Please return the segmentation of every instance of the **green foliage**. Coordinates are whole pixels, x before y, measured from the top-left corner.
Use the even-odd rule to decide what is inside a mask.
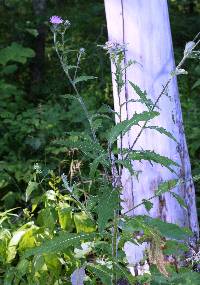
[[[163,127],[153,126],[147,126],[146,128],[155,130],[162,134],[163,134],[174,140],[176,142],[177,142],[176,138],[169,132],[164,128]]]
[[[177,163],[167,157],[163,156],[158,154],[153,151],[147,150],[143,151],[131,151],[129,155],[129,158],[133,159],[131,160],[136,160],[140,161],[142,160],[146,160],[150,162],[153,162],[158,163],[167,168],[172,172],[175,172],[173,168],[170,166],[179,166]]]
[[[199,274],[192,271],[193,261],[185,268],[180,268],[178,274],[174,268],[162,263],[164,254],[176,254],[180,260],[184,261],[184,252],[188,251],[188,238],[192,235],[189,230],[145,216],[128,217],[121,214],[120,201],[120,174],[123,167],[139,179],[138,173],[134,169],[133,160],[159,163],[172,171],[178,166],[175,162],[168,158],[147,150],[129,150],[127,159],[113,157],[111,152],[127,154],[126,150],[116,150],[116,141],[135,125],[139,126],[142,121],[149,130],[156,131],[176,141],[173,135],[161,126],[152,126],[147,124],[151,120],[160,113],[152,111],[154,104],[148,97],[147,93],[131,82],[129,83],[139,98],[137,102],[145,105],[148,110],[140,114],[134,114],[132,118],[119,123],[113,127],[111,123],[115,114],[120,120],[120,114],[112,111],[111,84],[109,62],[105,63],[101,50],[96,48],[96,41],[105,42],[106,34],[102,25],[104,14],[103,1],[86,4],[81,0],[68,7],[67,12],[75,24],[73,32],[69,31],[67,40],[62,47],[61,38],[58,47],[60,53],[67,48],[71,51],[62,57],[70,61],[70,65],[62,65],[71,75],[73,85],[81,89],[82,98],[76,95],[58,96],[67,93],[74,94],[73,86],[67,86],[54,55],[54,50],[51,46],[49,34],[46,38],[46,71],[45,78],[39,82],[32,81],[32,73],[38,53],[33,51],[33,39],[37,41],[38,25],[44,24],[43,15],[34,15],[30,1],[21,2],[8,0],[2,6],[1,29],[4,35],[1,41],[3,48],[0,52],[0,73],[3,77],[0,82],[1,104],[0,110],[1,128],[0,152],[1,156],[0,167],[1,208],[0,217],[0,283],[7,285],[71,284],[71,277],[77,268],[85,268],[86,272],[85,284],[113,284],[114,280],[121,278],[132,284],[198,284]],[[199,84],[198,80],[199,70],[193,67],[194,75],[180,84],[180,88],[190,152],[195,173],[199,172],[198,158],[200,149],[199,138]],[[125,241],[130,241],[137,245],[147,241],[150,245],[150,251],[144,256],[144,260],[151,256],[150,268],[151,272],[134,278],[127,267],[123,247]],[[155,191],[155,197],[169,192],[183,208],[186,201],[172,190],[179,185],[180,180],[169,180],[161,183]],[[76,60],[78,53],[73,56],[75,40],[87,47],[87,64],[83,57],[80,62],[84,67],[84,72],[100,75],[98,80],[87,81],[98,77],[82,75]],[[186,18],[188,1],[173,1],[169,9],[176,9],[176,15],[181,16],[175,25],[172,18],[172,26],[175,39],[179,34],[174,31]],[[51,0],[45,9],[48,14],[66,10],[66,2],[61,0],[57,8]],[[143,205],[149,212],[153,206],[153,200],[143,199],[136,207]],[[119,91],[123,86],[123,70],[118,66],[118,77]],[[189,35],[194,34],[197,25],[191,21],[186,27]],[[182,35],[175,41],[182,46],[185,41],[185,29],[180,28]],[[194,0],[196,18],[200,8]],[[111,106],[99,108],[101,101]],[[120,52],[120,62],[123,62],[123,54]],[[177,59],[181,55],[176,47]],[[21,208],[7,210],[17,205]],[[65,178],[61,177],[62,172],[67,173]],[[66,97],[77,100],[65,101]],[[168,277],[164,276],[167,272],[171,272]],[[77,67],[77,75],[73,75]],[[83,104],[86,111],[82,110]]]
[[[136,85],[130,81],[129,82],[131,86],[139,97],[140,98],[140,102],[143,104],[145,104],[148,109],[151,110],[153,106],[153,101],[152,103],[151,99],[148,98],[147,95],[146,91],[143,92],[140,88],[140,87]]]
[[[33,249],[27,250],[24,255],[25,259],[26,258],[32,255],[40,255],[46,253],[57,253],[61,251],[65,250],[70,247],[79,245],[82,241],[86,241],[91,240],[94,238],[95,238],[96,234],[88,233],[77,234],[71,233],[62,233],[62,235],[57,237],[55,237],[51,240],[45,242],[40,246]]]
[[[114,126],[111,131],[109,135],[108,140],[109,144],[113,144],[117,138],[120,134],[123,135],[130,130],[133,125],[137,125],[142,121],[148,121],[159,115],[159,113],[157,112],[152,111],[150,112],[145,111],[139,114],[134,114],[132,118],[128,120],[128,119],[121,122]]]
[[[14,61],[20,63],[25,64],[28,58],[31,58],[35,56],[35,52],[32,49],[23,47],[23,46],[17,43],[13,42],[11,45],[5,48],[0,51],[0,64],[5,65],[10,61]],[[15,69],[13,70],[12,68],[12,71],[15,71]],[[5,74],[5,71],[4,72]],[[8,74],[8,71],[7,72]]]
[[[92,272],[94,274],[101,280],[102,284],[108,285],[112,284],[112,270],[111,270],[105,266],[97,264],[91,264],[87,267],[88,269],[88,270]]]
[[[99,197],[97,209],[98,221],[97,219],[99,231],[102,232],[103,232],[109,220],[113,220],[114,215],[114,211],[119,208],[119,202],[120,202],[118,189],[113,189],[109,187],[106,187],[102,189],[98,196]]]

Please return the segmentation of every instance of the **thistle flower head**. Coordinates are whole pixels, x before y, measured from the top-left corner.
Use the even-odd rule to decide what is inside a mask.
[[[69,20],[65,20],[64,24],[65,28],[69,28],[71,25],[70,21]]]
[[[53,25],[58,25],[63,23],[63,19],[59,16],[54,15],[54,17],[53,15],[50,19],[50,23],[55,24]]]
[[[127,44],[123,43],[122,44],[115,41],[114,42],[110,41],[108,41],[101,47],[105,50],[107,50],[107,53],[112,54],[118,54],[122,52],[125,52],[127,48]]]
[[[85,49],[84,48],[80,48],[79,51],[80,54],[84,54],[85,53]]]

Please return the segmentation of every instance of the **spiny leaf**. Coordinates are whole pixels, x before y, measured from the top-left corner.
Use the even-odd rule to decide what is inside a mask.
[[[192,235],[192,233],[189,229],[185,228],[182,228],[175,224],[165,222],[159,219],[154,219],[147,216],[146,216],[144,220],[144,221],[151,229],[154,228],[158,231],[159,231],[162,236],[173,239],[178,240],[183,240],[187,238]]]
[[[98,223],[99,231],[102,232],[106,226],[107,223],[109,219],[112,219],[114,214],[114,210],[118,209],[119,207],[119,194],[117,189],[115,189],[105,188],[99,198],[98,207],[97,205]]]
[[[24,255],[26,257],[28,257],[32,255],[37,255],[45,253],[53,253],[53,252],[57,253],[66,249],[71,246],[76,246],[80,244],[81,244],[82,241],[89,241],[94,239],[97,235],[98,234],[92,233],[86,234],[68,233],[62,232],[62,234],[60,236],[52,238],[51,240],[46,241],[38,247],[26,251]]]
[[[131,175],[136,176],[138,178],[139,173],[138,171],[134,171],[131,161],[132,160],[125,159],[127,160],[118,160],[114,161],[118,164],[120,164],[125,168],[129,170],[127,171],[129,171]]]
[[[165,181],[159,184],[158,188],[155,192],[155,194],[159,196],[160,195],[164,194],[164,193],[169,191],[175,187],[176,187],[176,186],[178,182],[178,180],[176,179],[172,179],[174,180]]]
[[[133,160],[139,160],[139,161],[143,160],[147,160],[151,162],[153,161],[154,162],[166,167],[167,168],[172,172],[175,172],[171,166],[178,166],[176,167],[180,166],[175,162],[167,157],[163,156],[162,156],[158,154],[153,151],[147,150],[143,151],[131,151],[129,155],[129,159],[130,158]]]
[[[152,112],[145,111],[139,114],[135,113],[131,119],[125,120],[117,124],[112,128],[108,138],[108,143],[110,144],[114,143],[114,142],[120,134],[124,135],[126,132],[130,130],[133,125],[139,125],[137,124],[141,121],[148,121],[159,115],[159,113],[157,112],[152,111]]]
[[[87,137],[87,139],[85,136],[85,138],[77,140],[73,140],[67,139],[69,140],[60,140],[54,141],[55,144],[65,146],[69,148],[77,148],[89,158],[95,159],[101,155],[105,154],[104,150],[101,146],[100,144],[94,142],[91,138]]]
[[[147,126],[146,128],[155,130],[162,134],[164,134],[175,141],[176,142],[177,142],[176,138],[169,132],[164,128],[163,127],[153,126]]]
[[[186,209],[187,209],[187,206],[183,198],[179,195],[173,192],[170,192],[170,193],[177,201],[180,205]]]
[[[144,199],[142,200],[144,207],[145,205],[145,208],[148,212],[152,209],[153,205],[153,203],[148,200]]]
[[[75,84],[76,84],[83,81],[87,81],[92,79],[96,79],[98,77],[90,76],[79,76],[81,77],[77,77],[73,82]]]
[[[119,275],[124,278],[128,281],[129,281],[130,284],[135,284],[137,282],[135,277],[133,277],[133,275],[127,270],[121,266],[120,265],[120,264],[113,260],[113,264],[115,265],[116,270],[118,270],[117,274],[118,272],[118,276]]]
[[[90,177],[93,178],[94,178],[96,172],[99,166],[99,165],[103,165],[106,169],[107,168],[110,166],[108,160],[106,158],[107,155],[105,154],[103,154],[101,155],[95,159],[94,160],[90,165]]]
[[[129,217],[125,217],[127,222],[123,224],[123,231],[125,231],[125,233],[129,232],[131,233],[139,231],[143,231],[145,235],[146,234],[151,236],[152,234],[155,238],[158,233],[162,236],[173,239],[178,240],[183,240],[187,238],[192,235],[192,233],[189,229],[185,228],[182,228],[175,224],[165,222],[159,219],[152,218],[144,215],[144,216]]]
[[[130,84],[134,90],[140,98],[141,103],[145,104],[150,111],[150,107],[151,109],[153,105],[153,102],[151,101],[152,100],[147,98],[147,94],[145,90],[144,92],[140,89],[141,88],[130,81],[129,82]]]

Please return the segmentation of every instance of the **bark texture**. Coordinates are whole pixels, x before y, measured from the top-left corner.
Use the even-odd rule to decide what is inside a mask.
[[[175,68],[167,1],[163,0],[105,0],[105,7],[109,40],[128,44],[128,50],[125,55],[126,57],[125,61],[132,59],[138,62],[130,68],[125,75],[126,84],[120,96],[121,103],[131,99],[138,99],[137,95],[128,83],[129,80],[138,85],[142,90],[146,90],[149,97],[154,103],[170,76],[170,74]],[[135,145],[134,149],[154,150],[155,152],[168,157],[178,163],[180,167],[175,169],[179,177],[189,181],[175,189],[174,192],[181,196],[187,205],[187,209],[182,208],[176,200],[168,193],[164,195],[159,199],[154,199],[154,205],[149,214],[153,217],[158,217],[166,221],[189,227],[198,237],[198,224],[195,197],[195,192],[193,182],[191,176],[191,170],[187,147],[184,132],[180,102],[176,78],[171,81],[166,95],[162,96],[159,102],[159,111],[161,114],[148,125],[161,126],[171,132],[177,138],[178,143],[154,130],[147,129],[144,131]],[[167,180],[177,178],[175,174],[158,164],[153,164],[153,166],[148,162],[142,161],[142,163],[133,163],[134,169],[143,171],[139,176],[139,181],[134,177],[125,169],[123,169],[122,179],[123,193],[123,210],[127,211],[141,202],[143,198],[147,199],[152,196],[159,183]],[[122,119],[130,119],[136,111],[138,113],[146,109],[141,103],[130,103],[123,105],[122,112]],[[129,148],[133,143],[140,129],[139,127],[133,127],[122,139],[122,144],[124,148]],[[119,111],[119,103],[116,84],[113,75],[113,94],[115,111]],[[130,213],[131,215],[148,214],[143,206],[136,209]]]

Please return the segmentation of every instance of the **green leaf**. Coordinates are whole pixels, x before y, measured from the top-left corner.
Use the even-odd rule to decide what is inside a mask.
[[[98,220],[97,219],[99,231],[101,232],[104,230],[109,219],[113,219],[114,214],[114,210],[120,209],[119,208],[119,202],[120,204],[119,193],[117,189],[104,188],[106,189],[103,189],[102,193],[99,197],[99,200],[97,208]]]
[[[186,239],[190,236],[192,236],[192,232],[188,229],[186,228],[182,228],[175,224],[165,222],[159,219],[155,219],[144,215],[145,216],[127,217],[126,216],[126,221],[123,225],[122,227],[126,234],[127,233],[133,233],[138,231],[142,231],[147,235],[158,235],[158,233],[162,236],[166,237],[167,238],[178,240],[182,240]]]
[[[64,205],[58,207],[58,216],[60,225],[63,230],[69,231],[69,232],[73,230],[75,226],[74,221],[72,214],[72,209],[68,204],[64,204]]]
[[[130,130],[133,125],[139,125],[137,124],[141,121],[148,121],[159,115],[159,113],[157,112],[152,111],[152,112],[145,111],[139,114],[135,113],[131,119],[127,120],[125,120],[117,124],[111,129],[108,139],[108,143],[112,144],[117,138],[121,133],[122,137],[126,132]]]
[[[55,237],[50,240],[46,241],[40,246],[26,251],[24,255],[24,257],[28,257],[32,255],[40,255],[46,253],[55,253],[62,252],[68,248],[72,246],[76,246],[81,244],[84,241],[91,241],[98,235],[95,233],[80,234],[74,233],[69,233],[61,232],[60,236]]]
[[[18,249],[19,252],[21,252],[29,248],[35,247],[36,245],[36,233],[37,233],[39,229],[40,228],[34,225],[31,225],[33,226],[24,233],[26,234],[24,234],[19,242]]]
[[[10,74],[14,73],[17,69],[18,68],[16,64],[11,64],[13,65],[8,65],[4,67],[3,66],[2,73],[7,75]]]
[[[92,79],[96,79],[98,77],[90,76],[79,76],[81,77],[77,77],[73,82],[75,84],[76,84],[83,81],[87,81]]]
[[[172,179],[174,180],[165,181],[159,184],[158,188],[155,192],[156,196],[157,194],[158,196],[163,194],[167,192],[176,187],[177,183],[178,183],[178,179]]]
[[[37,218],[37,222],[39,226],[47,228],[51,230],[52,231],[54,230],[56,223],[56,214],[55,209],[48,207],[46,208],[41,209],[39,213]]]
[[[184,243],[176,241],[177,240],[168,240],[165,242],[165,246],[163,252],[166,255],[179,255],[183,254],[183,253],[188,251],[188,245],[187,247]]]
[[[37,37],[39,34],[37,29],[33,29],[27,28],[26,30],[27,32],[35,37]]]
[[[87,269],[92,273],[98,278],[101,280],[102,284],[107,285],[112,285],[112,273],[111,269],[110,269],[107,267],[103,265],[97,264],[90,264],[92,263],[88,264]]]
[[[54,275],[59,275],[61,268],[61,264],[59,260],[58,255],[55,253],[48,253],[43,255],[45,263],[46,263],[47,267],[49,270],[49,271],[53,272]]]
[[[153,162],[152,161],[166,167],[167,168],[172,172],[175,172],[171,166],[178,166],[176,167],[180,166],[175,162],[167,157],[163,156],[162,156],[158,154],[153,151],[148,150],[142,151],[134,151],[134,150],[130,152],[129,157],[130,158],[133,160],[137,160],[139,161],[144,160],[148,160],[149,162]]]
[[[95,159],[99,157],[101,155],[105,154],[105,152],[103,148],[102,148],[100,144],[94,142],[91,138],[87,137],[85,137],[85,138],[77,140],[59,140],[55,142],[56,144],[65,146],[69,148],[77,148],[89,158]]]
[[[183,198],[179,195],[173,192],[170,192],[170,193],[177,201],[180,205],[186,209],[187,209],[187,206]]]
[[[142,200],[144,207],[145,205],[145,209],[149,212],[153,207],[153,203],[148,200],[144,199]]]
[[[35,52],[32,49],[23,47],[23,46],[17,43],[13,42],[11,45],[5,48],[0,51],[0,64],[5,65],[10,61],[13,61],[18,62],[23,64],[26,63],[27,59],[35,56]]]
[[[120,164],[125,168],[129,170],[127,171],[129,171],[131,175],[136,176],[138,178],[139,173],[138,171],[134,171],[133,166],[131,162],[132,161],[127,159],[125,160],[118,160],[114,161],[118,164]]]
[[[31,194],[33,192],[38,189],[38,183],[36,182],[29,181],[28,186],[26,189],[26,193],[25,197],[26,203],[28,201]]]
[[[7,262],[11,262],[15,257],[17,252],[17,249],[18,245],[22,238],[25,234],[33,225],[33,223],[31,222],[29,223],[28,223],[19,228],[18,230],[14,232],[12,237],[9,242],[7,250]]]
[[[90,172],[89,176],[92,178],[94,178],[96,172],[99,166],[100,165],[101,165],[106,168],[109,168],[110,165],[108,160],[105,158],[107,158],[107,154],[103,154],[101,155],[94,159],[94,160],[90,165]]]
[[[199,85],[200,87],[200,79],[198,79],[194,84],[192,87],[192,89],[194,89],[198,87]]]
[[[191,231],[190,230],[186,228],[182,228],[175,224],[165,222],[159,219],[154,219],[146,216],[144,219],[144,221],[151,229],[151,227],[154,228],[159,231],[162,236],[172,239],[179,240],[183,240],[188,238],[188,237],[193,235]]]
[[[176,142],[177,142],[176,138],[169,132],[164,128],[163,127],[153,126],[149,126],[145,127],[148,129],[152,129],[158,131],[159,133],[164,134],[175,141]]]
[[[149,99],[148,100],[146,91],[143,92],[140,88],[140,87],[136,85],[130,81],[129,82],[130,84],[134,90],[140,98],[141,103],[145,104],[149,110],[153,107],[153,101],[152,103],[151,99]]]
[[[16,268],[18,272],[19,275],[20,273],[20,276],[24,276],[27,272],[28,274],[29,263],[30,263],[27,259],[23,259],[18,262],[20,263],[18,263]]]
[[[95,224],[85,212],[81,212],[79,213],[75,213],[74,216],[74,220],[77,232],[78,233],[90,233],[96,231],[96,226]]]

